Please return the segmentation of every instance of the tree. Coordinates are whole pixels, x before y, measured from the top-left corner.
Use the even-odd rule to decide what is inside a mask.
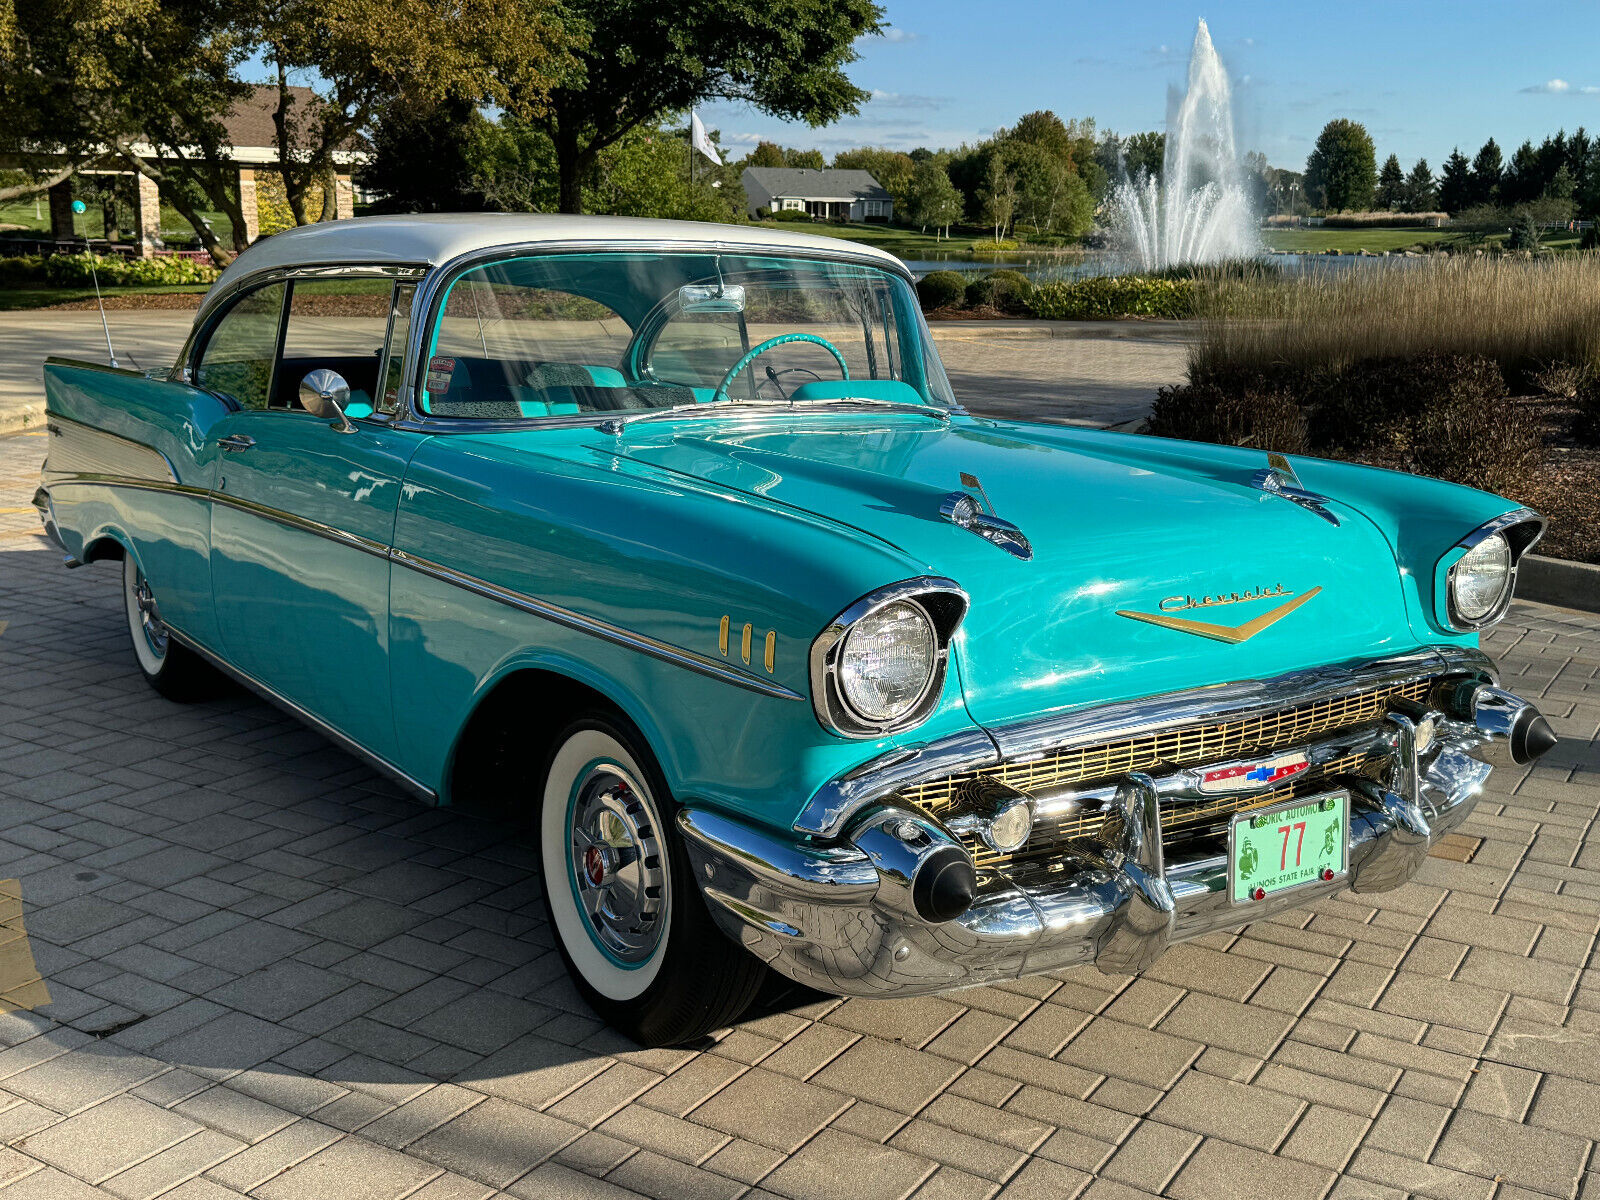
[[[1499,187],[1499,202],[1507,206],[1528,203],[1538,199],[1543,191],[1543,181],[1539,157],[1530,140],[1525,140],[1513,154],[1509,165],[1502,174]]]
[[[882,11],[873,0],[770,0],[754,5],[707,4],[693,0],[566,0],[563,23],[580,41],[576,67],[551,90],[513,91],[508,107],[520,117],[546,129],[556,150],[560,210],[580,212],[583,180],[601,152],[633,130],[711,99],[740,100],[769,115],[821,125],[857,111],[869,95],[847,78],[844,68],[856,58],[855,40],[880,28]]]
[[[910,156],[903,152],[882,148],[866,147],[838,153],[832,164],[835,169],[866,169],[890,195],[897,213],[904,213],[908,207],[907,203],[912,177],[917,165]]]
[[[1017,197],[1017,180],[1015,174],[1009,169],[1004,156],[994,152],[990,157],[983,190],[983,209],[985,220],[994,228],[994,240],[998,242],[1009,229],[1015,213]]]
[[[353,148],[386,105],[398,100],[426,104],[456,98],[518,104],[520,111],[534,111],[545,103],[558,80],[575,75],[583,31],[570,31],[556,0],[244,0],[255,47],[274,73],[278,97],[273,116],[279,169],[296,223],[332,218],[335,199],[333,178],[336,152]],[[312,104],[302,104],[291,87],[291,79],[303,76],[317,80],[320,87]]]
[[[1444,211],[1453,215],[1465,210],[1472,205],[1473,181],[1469,162],[1456,146],[1445,161],[1440,178],[1437,202]]]
[[[1123,143],[1123,167],[1130,180],[1142,174],[1159,179],[1163,173],[1166,142],[1166,134],[1159,132],[1141,132],[1129,136]]]
[[[790,149],[785,151],[785,165],[792,168],[800,168],[822,170],[826,165],[825,159],[821,151],[814,149]]]
[[[746,158],[744,165],[761,168],[778,168],[786,165],[784,149],[771,141],[761,140]]]
[[[1385,161],[1379,173],[1374,205],[1378,210],[1393,210],[1398,208],[1402,202],[1405,176],[1397,155],[1391,154]]]
[[[917,163],[910,182],[905,216],[908,221],[924,229],[931,227],[948,229],[949,225],[960,219],[963,210],[961,194],[952,183],[943,165],[937,158],[929,157]]]
[[[1376,182],[1375,150],[1371,137],[1360,123],[1341,118],[1328,122],[1321,132],[1307,161],[1305,173],[1306,186],[1314,203],[1330,211],[1364,210],[1372,203]]]
[[[473,180],[480,170],[481,146],[490,122],[467,100],[456,97],[436,105],[399,101],[390,104],[380,115],[371,138],[372,158],[357,171],[357,183],[382,197],[374,207],[377,212],[451,212],[483,208],[485,198]]]
[[[1405,211],[1413,213],[1428,212],[1432,210],[1436,200],[1436,189],[1431,169],[1425,158],[1420,157],[1405,179],[1402,192],[1402,202]]]
[[[1471,178],[1470,206],[1494,204],[1499,201],[1499,191],[1503,170],[1501,150],[1491,136],[1475,155],[1472,165]]]

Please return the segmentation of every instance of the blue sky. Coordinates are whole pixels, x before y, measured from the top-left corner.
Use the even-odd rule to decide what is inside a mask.
[[[701,116],[738,155],[759,137],[832,152],[858,144],[952,146],[981,137],[1032,109],[1050,108],[1063,117],[1094,116],[1098,126],[1124,133],[1164,127],[1167,88],[1183,81],[1197,18],[1204,17],[1233,81],[1240,150],[1261,149],[1273,165],[1300,169],[1322,124],[1340,115],[1364,123],[1375,139],[1380,160],[1394,151],[1408,168],[1420,154],[1437,170],[1454,144],[1469,155],[1491,134],[1508,154],[1520,141],[1583,125],[1600,132],[1600,22],[1592,5],[1571,3],[1269,3],[1238,0],[1205,4],[1153,2],[1126,4],[889,2],[890,36],[863,40],[850,76],[875,95],[858,116],[821,130],[786,124],[737,104],[708,105]]]

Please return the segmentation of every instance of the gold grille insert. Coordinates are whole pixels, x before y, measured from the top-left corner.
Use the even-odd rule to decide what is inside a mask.
[[[951,814],[960,786],[981,776],[996,778],[1020,790],[1034,792],[1066,786],[1105,784],[1133,771],[1187,767],[1273,752],[1377,721],[1395,700],[1426,701],[1435,680],[1426,679],[1377,687],[1236,720],[1176,728],[1109,743],[1057,750],[1037,759],[952,775],[902,789],[898,795],[940,818]],[[1205,801],[1163,804],[1164,840],[1198,834],[1238,812],[1279,803],[1323,786],[1332,774],[1366,773],[1375,763],[1366,755],[1352,755],[1319,768],[1286,788],[1256,796],[1227,796]],[[1038,823],[1025,848],[1017,856],[996,855],[971,834],[963,838],[979,867],[1050,855],[1067,839],[1096,835],[1102,822],[1101,813],[1073,814],[1052,824]]]

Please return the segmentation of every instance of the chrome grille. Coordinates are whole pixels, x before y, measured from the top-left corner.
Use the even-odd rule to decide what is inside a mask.
[[[1426,701],[1436,681],[1425,679],[1377,687],[1239,719],[1165,730],[1108,743],[1057,750],[1034,760],[955,774],[901,789],[897,795],[939,818],[952,814],[961,785],[985,775],[1032,794],[1065,787],[1103,785],[1134,771],[1168,770],[1272,753],[1377,721],[1396,700]],[[1371,774],[1382,760],[1356,753],[1318,767],[1282,789],[1263,794],[1163,803],[1162,818],[1165,842],[1192,837],[1222,826],[1236,812],[1267,806],[1321,789],[1334,774]],[[1015,855],[997,855],[971,834],[962,839],[980,867],[1054,855],[1068,839],[1097,836],[1103,815],[1096,811],[1071,813],[1058,820],[1040,819],[1023,850]]]

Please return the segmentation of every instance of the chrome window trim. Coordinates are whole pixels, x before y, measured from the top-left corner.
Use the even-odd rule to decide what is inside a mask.
[[[855,813],[899,789],[944,776],[1059,749],[1124,739],[1163,730],[1223,720],[1238,720],[1362,688],[1399,683],[1440,674],[1477,674],[1492,684],[1499,676],[1492,660],[1475,648],[1442,644],[1380,659],[1360,660],[1292,671],[1277,676],[1167,693],[989,728],[969,728],[916,747],[893,749],[832,779],[811,798],[792,825],[797,832],[835,838]]]
[[[1456,632],[1474,632],[1492,626],[1502,619],[1514,597],[1518,568],[1522,557],[1538,544],[1546,531],[1547,523],[1543,516],[1531,508],[1520,507],[1495,517],[1474,529],[1451,547],[1451,553],[1456,550],[1469,551],[1493,534],[1505,534],[1511,553],[1511,570],[1503,596],[1490,612],[1476,621],[1468,620],[1457,612],[1454,594],[1454,578],[1459,559],[1447,570],[1444,582],[1446,626]],[[1512,531],[1528,526],[1525,536],[1513,536]]]
[[[811,644],[808,661],[814,712],[825,730],[852,739],[871,739],[914,727],[930,717],[943,694],[947,676],[950,644],[969,607],[969,595],[952,579],[936,576],[922,576],[881,587],[852,603],[824,627]],[[937,652],[934,668],[922,695],[907,715],[892,721],[875,721],[857,714],[845,699],[837,678],[839,653],[851,628],[863,618],[897,601],[913,601],[928,617],[936,634]]]
[[[436,309],[449,282],[470,268],[503,258],[542,255],[624,252],[694,254],[749,254],[771,257],[792,249],[791,257],[865,265],[899,277],[914,289],[916,279],[902,261],[889,262],[848,249],[785,247],[721,240],[696,243],[670,240],[597,239],[590,241],[540,241],[510,242],[466,252],[433,267],[422,281],[413,300],[413,328],[408,339],[408,368],[401,381],[410,387],[395,427],[426,433],[478,433],[548,427],[561,428],[594,423],[595,414],[579,414],[580,419],[566,417],[497,421],[440,418],[421,413],[418,408],[422,359],[439,315]],[[417,313],[425,314],[425,320],[417,320]]]
[[[77,474],[52,480],[49,487],[76,486],[111,486],[203,498],[317,536],[432,577],[551,622],[770,698],[801,701],[806,697],[773,680],[764,679],[704,655],[504,587],[351,532],[213,490],[162,481],[93,474]]]
[[[193,367],[192,357],[201,335],[225,307],[231,307],[232,301],[243,293],[274,283],[296,279],[355,278],[389,278],[393,280],[422,280],[431,269],[425,264],[358,263],[309,264],[299,266],[266,268],[231,281],[224,290],[206,293],[169,377],[174,381],[190,383]]]

